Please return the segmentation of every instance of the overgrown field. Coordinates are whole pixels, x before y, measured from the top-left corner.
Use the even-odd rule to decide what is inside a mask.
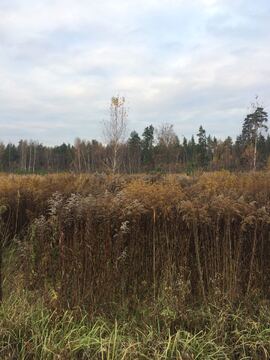
[[[0,358],[7,359],[264,359],[270,359],[270,237],[270,172],[232,174],[228,172],[216,172],[190,177],[179,175],[150,175],[128,176],[90,175],[0,176],[1,229],[3,254],[2,278],[3,288],[3,299],[0,312]]]

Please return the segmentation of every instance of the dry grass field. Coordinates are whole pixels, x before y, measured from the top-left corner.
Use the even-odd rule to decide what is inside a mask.
[[[270,305],[269,301],[270,273],[270,172],[232,173],[224,172],[198,174],[191,177],[180,175],[82,175],[64,174],[40,176],[0,175],[1,234],[2,244],[1,281],[2,303],[0,309],[0,359],[7,359],[180,359],[270,359]]]

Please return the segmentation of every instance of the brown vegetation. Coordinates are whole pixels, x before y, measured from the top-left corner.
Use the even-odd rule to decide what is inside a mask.
[[[21,243],[26,285],[32,289],[43,289],[45,293],[54,294],[54,305],[73,308],[82,305],[91,310],[108,310],[113,303],[127,304],[133,307],[140,301],[151,301],[157,299],[166,287],[180,307],[184,296],[186,301],[206,301],[209,297],[221,295],[234,300],[256,291],[267,297],[270,265],[269,226],[270,174],[265,172],[250,174],[231,174],[227,172],[217,172],[191,178],[183,176],[113,176],[93,175],[7,176],[1,176],[0,187],[1,203],[8,208],[3,216],[9,234],[27,234]]]

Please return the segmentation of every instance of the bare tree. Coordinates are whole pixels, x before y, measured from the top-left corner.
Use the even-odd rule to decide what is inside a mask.
[[[28,146],[29,150],[28,167],[28,172],[32,172],[31,171],[34,173],[35,172],[36,160],[37,152],[38,142],[36,141],[30,140]]]
[[[157,132],[157,135],[159,144],[164,146],[167,148],[171,145],[173,145],[177,143],[178,141],[177,135],[175,134],[172,123],[170,124],[164,123],[166,124],[162,124]]]
[[[171,171],[171,165],[175,166],[178,161],[179,157],[179,140],[173,128],[173,126],[174,125],[165,123],[161,125],[159,129],[157,131],[157,136],[158,142],[157,146],[158,152],[157,160],[165,165],[166,163],[167,170]]]
[[[81,163],[81,150],[82,142],[80,138],[76,138],[74,142],[75,156],[75,164],[76,170],[77,172],[81,172],[82,168]]]
[[[121,145],[124,141],[126,133],[127,121],[127,115],[128,117],[127,110],[125,104],[125,98],[119,96],[112,97],[111,101],[110,110],[110,117],[108,121],[104,121],[104,134],[105,140],[107,144],[110,148],[110,154],[108,158],[108,165],[114,174],[119,168],[119,151]]]
[[[38,145],[39,145],[37,141],[33,143],[34,150],[33,157],[33,162],[32,171],[34,174],[36,166],[37,154]]]
[[[20,140],[19,143],[20,162],[20,166],[21,170],[25,171],[26,173],[27,169],[27,152],[28,142],[25,140]]]

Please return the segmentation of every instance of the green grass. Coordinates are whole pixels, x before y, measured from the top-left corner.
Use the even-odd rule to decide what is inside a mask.
[[[12,293],[3,303],[0,308],[0,359],[61,359],[65,360],[74,359],[99,359],[103,360],[140,359],[181,359],[186,360],[243,359],[258,360],[269,359],[270,349],[270,307],[266,305],[257,305],[253,314],[248,312],[246,307],[234,308],[230,303],[219,308],[213,305],[207,308],[189,309],[187,317],[191,322],[183,322],[181,327],[181,313],[177,319],[166,318],[152,309],[152,314],[142,320],[142,316],[133,315],[126,318],[120,313],[118,319],[100,318],[91,318],[81,311],[70,311],[60,312],[47,308],[41,299],[36,295],[19,290]]]
[[[61,311],[56,308],[52,308],[52,303],[48,302],[48,298],[53,295],[24,290],[20,271],[15,259],[19,258],[15,250],[9,251],[4,255],[4,300],[0,307],[0,360],[77,360],[134,360],[138,359],[155,360],[171,359],[182,360],[213,360],[217,359],[232,360],[268,360],[270,356],[270,303],[262,299],[257,295],[242,304],[232,304],[224,299],[217,301],[213,298],[213,303],[198,307],[185,304],[178,310],[174,305],[174,300],[168,293],[162,298],[157,299],[155,305],[143,304],[132,312],[122,306],[116,314],[96,316],[80,309],[72,311]]]
[[[0,359],[102,359],[106,360],[131,359],[206,359],[227,358],[224,351],[223,347],[216,344],[210,330],[206,332],[201,331],[195,334],[180,330],[171,335],[169,329],[161,331],[156,327],[142,323],[138,325],[135,321],[127,322],[123,321],[115,322],[99,318],[90,322],[85,315],[79,319],[70,312],[65,312],[61,315],[47,309],[41,304],[30,305],[24,297],[19,299],[11,298],[2,305],[0,315],[1,320],[0,333]]]

